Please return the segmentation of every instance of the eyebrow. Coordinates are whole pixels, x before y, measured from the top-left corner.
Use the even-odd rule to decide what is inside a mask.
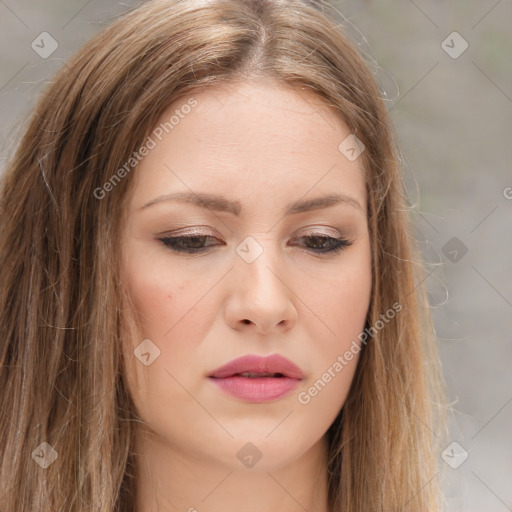
[[[239,217],[243,208],[238,200],[231,200],[219,195],[205,193],[183,192],[180,193],[173,193],[160,196],[148,202],[141,207],[141,210],[160,203],[170,201],[175,201],[190,204],[214,211],[221,212],[227,212]],[[339,204],[346,204],[357,208],[363,210],[361,204],[353,197],[340,193],[334,193],[311,199],[294,201],[286,206],[284,210],[284,215],[291,215],[330,207]]]

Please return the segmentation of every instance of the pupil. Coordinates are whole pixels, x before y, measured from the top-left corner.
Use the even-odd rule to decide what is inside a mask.
[[[191,237],[190,240],[192,247],[195,248],[200,247],[202,244],[202,239],[205,237],[201,236],[194,236],[196,237]]]

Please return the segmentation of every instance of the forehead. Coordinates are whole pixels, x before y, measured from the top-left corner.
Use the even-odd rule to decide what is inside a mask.
[[[181,190],[214,193],[248,198],[267,193],[288,203],[291,196],[337,192],[352,195],[364,206],[366,202],[366,190],[361,158],[350,162],[339,149],[339,144],[351,134],[347,125],[336,112],[312,92],[270,82],[257,82],[211,88],[187,95],[174,102],[162,115],[151,135],[156,144],[139,165],[136,192],[139,202],[152,200],[152,195]]]

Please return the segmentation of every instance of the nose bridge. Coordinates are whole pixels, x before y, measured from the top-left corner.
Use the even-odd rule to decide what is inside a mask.
[[[280,251],[273,236],[265,235],[256,239],[257,235],[246,237],[236,248],[235,272],[233,276],[234,282],[229,316],[234,325],[247,324],[249,321],[262,331],[269,331],[276,327],[285,325],[291,327],[296,319],[297,314],[293,303],[291,289],[285,284],[287,279],[284,273]]]
[[[271,236],[261,236],[257,238],[255,236],[247,236],[236,248],[237,258],[235,266],[238,270],[237,275],[237,279],[242,279],[241,286],[254,294],[265,293],[274,293],[279,291],[283,285],[280,279],[276,275],[281,267],[279,260],[280,256],[275,246],[275,242]]]

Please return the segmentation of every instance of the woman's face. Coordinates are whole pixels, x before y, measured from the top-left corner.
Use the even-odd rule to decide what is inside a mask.
[[[310,92],[294,90],[270,83],[246,83],[231,89],[211,89],[174,102],[146,142],[145,155],[134,172],[134,187],[128,207],[124,236],[124,273],[136,311],[141,338],[126,341],[128,386],[138,412],[160,452],[239,469],[257,463],[259,468],[272,469],[290,462],[325,445],[324,435],[346,400],[358,359],[358,334],[363,330],[371,296],[371,259],[365,182],[361,159],[342,142],[351,134],[346,124]],[[226,364],[245,356],[254,356],[224,368]],[[352,358],[343,357],[350,350]]]

